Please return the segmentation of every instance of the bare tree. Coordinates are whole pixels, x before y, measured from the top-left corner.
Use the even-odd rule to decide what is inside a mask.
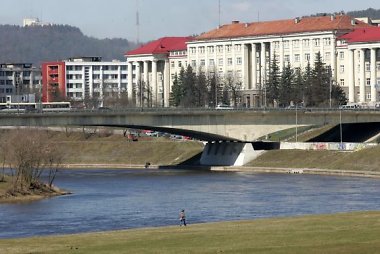
[[[57,145],[49,140],[48,133],[35,130],[23,130],[21,131],[13,132],[8,136],[5,147],[5,158],[14,174],[13,183],[13,191],[26,191],[37,188],[42,185],[41,180],[41,175],[44,170],[49,170],[48,181],[49,186],[51,186],[55,178],[58,168],[58,166],[61,162],[62,158]]]
[[[241,79],[238,76],[236,72],[232,72],[234,73],[227,73],[224,78],[224,86],[225,88],[228,92],[230,96],[230,100],[232,103],[234,107],[236,107],[240,101],[242,85]]]

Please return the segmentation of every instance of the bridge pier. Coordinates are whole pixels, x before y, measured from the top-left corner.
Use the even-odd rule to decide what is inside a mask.
[[[253,147],[252,143],[232,142],[208,142],[203,150],[200,162],[201,165],[214,166],[241,166],[256,158],[258,156],[265,151],[255,151]]]

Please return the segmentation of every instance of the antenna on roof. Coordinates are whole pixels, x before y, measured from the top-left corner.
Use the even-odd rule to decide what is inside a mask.
[[[222,1],[218,0],[218,27],[222,26],[221,25],[221,2]]]
[[[139,14],[139,2],[140,1],[136,0],[136,42],[139,46],[140,42],[139,40],[140,34],[140,29]]]
[[[257,21],[260,22],[260,11],[258,11],[257,16]]]

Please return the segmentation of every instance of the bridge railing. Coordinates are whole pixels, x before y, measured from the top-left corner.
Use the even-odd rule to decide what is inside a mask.
[[[165,112],[232,112],[297,112],[340,112],[338,111],[347,112],[367,112],[371,111],[376,112],[380,112],[380,108],[357,108],[353,109],[343,108],[272,108],[268,107],[252,108],[228,108],[224,109],[208,108],[170,108],[172,107],[159,108],[135,107],[133,108],[126,108],[92,109],[79,109],[71,108],[70,110],[64,109],[61,110],[57,109],[53,111],[31,111],[19,109],[11,110],[0,109],[0,114],[43,114],[82,113],[104,114],[121,113],[134,112],[132,113],[143,112],[150,112],[154,113]]]

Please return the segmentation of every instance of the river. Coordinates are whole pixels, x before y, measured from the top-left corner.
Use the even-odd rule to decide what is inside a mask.
[[[380,179],[308,175],[266,174],[180,170],[99,170],[60,170],[55,183],[58,187],[73,191],[72,195],[63,196],[22,204],[0,204],[0,238],[12,238],[59,234],[63,234],[173,225],[179,224],[178,214],[181,209],[186,209],[188,224],[197,223],[290,216],[371,210],[380,210]]]

